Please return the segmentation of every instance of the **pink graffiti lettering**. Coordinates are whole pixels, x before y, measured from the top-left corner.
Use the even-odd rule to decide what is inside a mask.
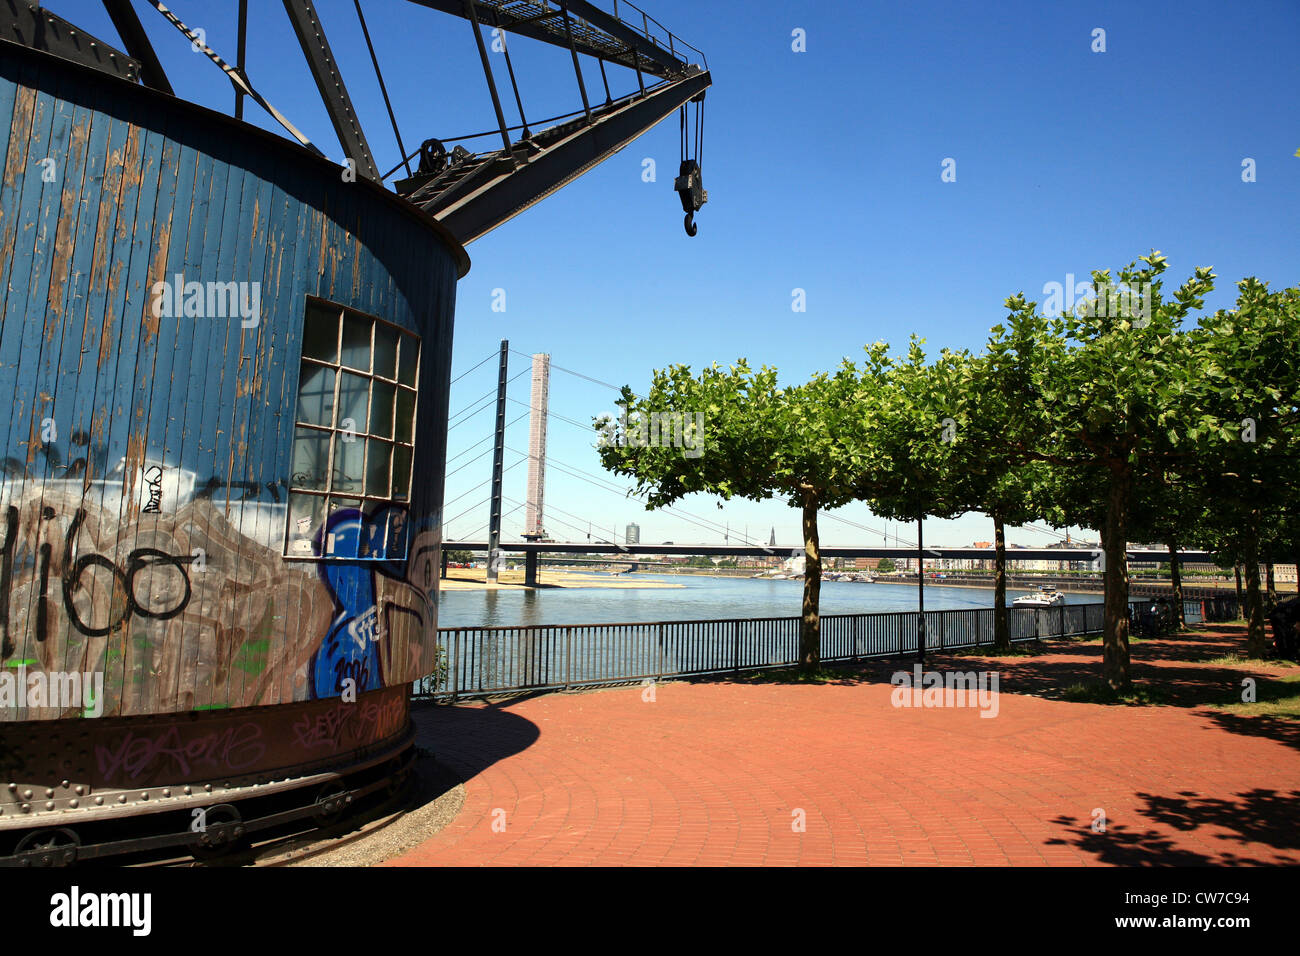
[[[180,728],[171,726],[155,737],[138,736],[130,730],[113,746],[96,746],[98,767],[106,782],[111,782],[121,773],[130,781],[171,761],[166,768],[185,776],[205,770],[238,771],[255,764],[265,752],[261,726],[251,722],[183,739]]]
[[[329,709],[318,714],[305,716],[293,725],[296,745],[304,749],[327,748],[335,750],[345,745],[362,744],[378,741],[399,730],[404,711],[401,697],[391,697],[381,702],[347,703],[339,700]]]

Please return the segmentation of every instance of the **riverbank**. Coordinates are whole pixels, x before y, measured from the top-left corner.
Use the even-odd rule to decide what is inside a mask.
[[[1104,595],[1104,585],[1099,581],[1082,582],[1056,579],[1050,580],[1023,578],[1008,580],[1006,586],[1009,591],[1032,591],[1043,585],[1054,587],[1061,592]],[[1213,596],[1235,596],[1235,584],[1200,580],[1181,582],[1186,600],[1193,600]],[[982,579],[951,576],[943,580],[926,579],[926,587],[995,590],[994,583]],[[1138,578],[1130,581],[1130,595],[1135,597],[1166,593],[1173,589],[1170,580],[1154,580]],[[1279,595],[1296,593],[1296,585],[1292,582],[1279,582],[1276,588]],[[880,583],[915,584],[915,574],[909,577],[897,578],[882,578]]]
[[[685,586],[680,584],[636,579],[632,574],[598,576],[592,572],[582,573],[540,569],[537,589],[570,589],[587,588],[625,590],[640,589],[677,589]],[[506,570],[499,573],[497,582],[490,584],[486,582],[486,569],[448,568],[447,577],[440,581],[440,591],[535,590],[524,584],[524,570]]]

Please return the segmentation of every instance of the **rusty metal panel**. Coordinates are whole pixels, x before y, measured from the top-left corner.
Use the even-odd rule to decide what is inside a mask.
[[[181,715],[164,714],[83,721],[51,720],[25,723],[23,735],[0,746],[4,774],[0,782],[0,831],[39,826],[63,825],[212,804],[286,788],[322,772],[344,770],[410,736],[409,689],[401,685],[366,694],[352,704],[331,700]]]
[[[0,427],[0,629],[0,722],[232,710],[337,697],[343,689],[320,679],[320,654],[353,654],[373,643],[381,672],[362,690],[404,685],[433,669],[436,647],[436,567],[455,285],[462,260],[434,227],[368,186],[346,183],[327,162],[185,104],[111,79],[87,83],[85,70],[38,52],[6,50],[0,68],[0,390],[14,388],[13,414]],[[283,556],[306,296],[375,315],[420,337],[414,484],[406,511],[412,539],[405,558],[382,561],[299,560]],[[77,701],[56,696],[73,672],[100,690]],[[238,287],[224,301],[237,311],[211,313],[214,285]],[[56,179],[43,178],[45,157],[54,159]],[[348,636],[326,646],[327,633]]]

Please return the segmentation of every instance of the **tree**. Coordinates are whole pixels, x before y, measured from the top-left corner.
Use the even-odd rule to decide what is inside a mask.
[[[945,350],[931,363],[927,362],[920,339],[911,339],[906,360],[895,362],[885,372],[885,379],[875,391],[880,400],[878,425],[863,437],[867,443],[857,454],[873,462],[872,467],[862,470],[856,490],[857,496],[867,502],[873,513],[890,519],[919,522],[928,516],[954,517],[970,509],[970,493],[964,480],[962,430],[964,412],[955,398],[969,390],[972,378],[972,363],[968,353]],[[924,619],[921,615],[918,647],[924,649]],[[920,576],[924,558],[917,564]]]
[[[1135,477],[1132,537],[1142,541],[1159,542],[1168,549],[1170,561],[1158,564],[1157,575],[1170,574],[1175,618],[1180,628],[1185,625],[1180,550],[1185,544],[1195,541],[1202,534],[1207,513],[1207,494],[1202,473],[1206,464],[1203,454],[1179,462],[1165,461],[1154,471],[1145,472]]]
[[[896,566],[892,558],[887,556],[880,559],[876,567],[876,571],[883,574],[887,573],[891,573],[896,570]]]
[[[1089,469],[1101,476],[1101,486],[1091,492],[1092,504],[1103,512],[1102,535],[1105,558],[1105,621],[1103,631],[1103,679],[1114,691],[1129,688],[1127,543],[1136,477],[1164,461],[1187,456],[1187,431],[1203,410],[1196,401],[1204,395],[1189,337],[1180,328],[1185,315],[1203,305],[1202,296],[1212,288],[1213,273],[1201,267],[1166,301],[1159,277],[1167,268],[1166,259],[1155,251],[1122,269],[1115,284],[1107,271],[1092,272],[1097,299],[1074,313],[1048,318],[1020,295],[1007,300],[1011,314],[1005,326],[996,326],[988,346],[989,386],[996,389],[1019,425],[1010,439],[1019,455],[1061,466]]]
[[[834,374],[817,373],[806,384],[779,387],[775,367],[752,371],[743,358],[727,370],[715,364],[694,376],[684,364],[654,372],[648,394],[638,397],[626,385],[622,391],[623,418],[619,421],[599,420],[601,465],[610,471],[636,480],[635,494],[645,494],[647,509],[669,505],[692,492],[760,500],[782,498],[802,513],[805,566],[799,658],[800,669],[814,671],[820,666],[820,597],[821,565],[817,519],[819,509],[835,509],[852,501],[865,473],[879,464],[866,437],[880,420],[881,391],[889,361],[884,343],[868,347],[863,370],[847,359]],[[672,443],[654,426],[670,421],[693,434],[695,440]]]
[[[1236,307],[1203,318],[1198,333],[1202,373],[1212,386],[1203,416],[1190,427],[1190,437],[1206,445],[1204,474],[1213,508],[1207,520],[1206,537],[1244,566],[1249,656],[1264,657],[1267,645],[1259,568],[1261,560],[1272,561],[1293,548],[1291,517],[1300,489],[1295,467],[1300,450],[1300,290],[1294,288],[1271,294],[1264,283],[1252,277],[1239,281]]]
[[[1023,416],[1019,399],[1021,382],[1004,376],[1020,376],[1025,370],[998,365],[982,355],[974,363],[968,388],[951,399],[966,423],[958,474],[953,476],[973,509],[988,515],[993,520],[995,553],[994,646],[1002,651],[1010,648],[1008,609],[1006,605],[1006,582],[1007,566],[1005,532],[1007,524],[1015,526],[1050,518],[1052,506],[1052,465],[1025,452],[1036,440],[1030,429],[1040,416]],[[1008,402],[1008,395],[1017,395],[1017,401]],[[992,376],[1004,377],[996,383],[990,380]]]

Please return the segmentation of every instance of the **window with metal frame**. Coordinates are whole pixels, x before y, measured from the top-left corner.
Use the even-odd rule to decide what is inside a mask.
[[[404,504],[410,500],[420,343],[419,337],[387,321],[309,296],[305,311],[293,444],[285,550],[286,557],[388,560],[406,557]],[[325,530],[347,517],[339,512],[355,515],[354,533],[337,536]]]

